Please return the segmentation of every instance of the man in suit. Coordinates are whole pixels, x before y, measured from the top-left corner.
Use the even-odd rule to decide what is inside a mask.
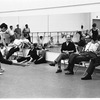
[[[58,70],[55,72],[58,73],[62,72],[61,65],[61,60],[64,60],[69,58],[70,53],[76,52],[76,48],[73,42],[71,42],[71,37],[72,36],[68,35],[66,37],[66,42],[63,43],[61,49],[61,54],[54,60],[55,61],[49,64],[51,66],[55,66],[55,64],[58,64]]]

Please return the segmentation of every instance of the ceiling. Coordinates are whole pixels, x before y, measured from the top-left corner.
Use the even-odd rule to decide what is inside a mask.
[[[52,9],[53,7],[57,7],[55,8],[59,7],[70,6],[68,7],[73,6],[77,6],[81,5],[79,6],[87,4],[92,5],[90,4],[100,3],[100,0],[0,0],[0,13],[5,13],[11,11],[21,11],[30,10],[34,10],[49,9],[47,8]]]

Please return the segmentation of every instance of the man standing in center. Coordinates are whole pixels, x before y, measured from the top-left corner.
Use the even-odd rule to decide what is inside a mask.
[[[61,60],[64,60],[69,58],[70,53],[76,52],[76,48],[73,42],[71,42],[71,37],[72,36],[68,35],[66,37],[66,42],[63,43],[61,47],[61,53],[53,62],[48,65],[53,66],[55,66],[55,64],[58,64],[58,70],[55,72],[58,73],[62,72],[61,65]]]
[[[21,28],[19,28],[19,24],[17,24],[17,28],[14,30],[15,34],[15,38],[17,39],[21,37]]]

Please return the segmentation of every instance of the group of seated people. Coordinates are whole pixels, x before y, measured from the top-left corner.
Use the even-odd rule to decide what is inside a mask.
[[[73,71],[75,63],[76,64],[80,64],[81,61],[89,61],[89,65],[86,70],[81,79],[84,80],[88,80],[93,78],[91,76],[96,66],[100,65],[99,58],[100,60],[100,55],[99,57],[100,51],[100,41],[98,41],[97,34],[96,35],[92,35],[94,36],[90,39],[92,40],[86,44],[82,39],[81,43],[82,42],[80,46],[80,43],[73,43],[71,39],[72,39],[70,35],[67,35],[66,38],[66,42],[63,43],[61,47],[61,52],[59,56],[53,61],[55,62],[50,63],[51,66],[55,66],[55,64],[58,64],[58,68],[56,72],[56,73],[60,73],[62,72],[61,65],[61,60],[69,59],[68,60],[68,65],[66,69],[63,70],[66,71],[65,75],[74,75],[74,71]],[[0,43],[3,44],[6,50],[6,54],[5,59],[3,56],[0,50],[0,62],[3,63],[12,65],[13,64],[27,64],[33,61],[35,65],[36,64],[45,63],[46,61],[46,51],[45,49],[46,45],[41,44],[42,42],[40,41],[39,45],[36,43],[30,43],[30,42],[26,37],[23,33],[23,35],[22,37],[14,40],[13,43],[7,46],[6,46],[3,38],[2,35],[7,29],[7,25],[4,23],[3,22],[0,26],[0,27],[2,34],[0,36]],[[16,60],[11,60],[10,58],[14,53],[24,49],[25,49],[28,48],[29,50],[28,54],[25,56],[18,57]],[[76,47],[83,47],[84,50],[82,52],[82,50],[78,52]],[[10,46],[11,46],[10,50],[6,49]],[[1,71],[0,74],[2,74]],[[1,65],[0,68],[1,70]],[[84,46],[83,44],[84,42]],[[26,63],[27,61],[28,63]],[[77,45],[79,46],[76,46]]]
[[[56,73],[60,73],[62,72],[61,65],[61,60],[69,59],[68,60],[68,64],[67,68],[64,69],[64,71],[66,71],[65,75],[74,75],[74,71],[73,71],[75,64],[79,64],[83,61],[88,61],[89,63],[89,65],[86,70],[81,79],[84,80],[89,80],[93,78],[91,76],[94,71],[95,67],[99,65],[100,65],[100,60],[99,62],[100,56],[99,57],[100,53],[100,41],[97,40],[99,39],[93,38],[92,38],[90,42],[89,42],[84,46],[83,50],[80,51],[82,52],[78,51],[77,50],[75,45],[76,44],[71,41],[71,37],[72,36],[68,35],[66,37],[66,42],[63,43],[61,48],[61,52],[59,56],[51,63],[48,65],[53,66],[55,66],[55,64],[58,64],[58,68],[56,72]]]
[[[12,43],[7,46],[6,45],[4,40],[2,36],[2,35],[5,31],[6,29],[7,31],[7,25],[4,23],[3,22],[0,26],[2,34],[0,36],[1,37],[0,42],[1,42],[0,45],[0,62],[5,64],[9,64],[11,65],[13,64],[18,65],[22,64],[20,65],[28,65],[29,62],[34,62],[34,64],[38,64],[47,62],[46,61],[45,56],[46,51],[45,50],[45,45],[42,45],[35,43],[34,44],[32,43],[27,39],[26,38],[26,34],[24,34],[20,37],[14,40],[13,43]],[[19,52],[21,49],[23,54],[24,53],[23,51],[24,49],[28,49],[29,50],[28,54],[25,55],[27,56],[22,56],[16,55],[19,56],[15,59],[14,60],[10,59],[15,52]],[[4,70],[3,71],[0,65],[0,74],[2,74],[2,73]],[[1,52],[3,51],[4,53]]]

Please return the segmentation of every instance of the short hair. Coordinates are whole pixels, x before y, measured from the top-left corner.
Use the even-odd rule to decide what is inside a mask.
[[[44,36],[40,36],[40,39],[44,38],[42,37]]]
[[[29,24],[25,24],[26,28],[28,25]]]
[[[96,27],[96,23],[93,23],[92,27]]]
[[[14,27],[12,26],[11,24],[10,28]]]
[[[3,22],[0,26],[0,28],[3,28],[8,29],[8,25],[4,23]]]
[[[81,25],[81,29],[83,29],[83,25]]]
[[[15,26],[19,27],[19,24],[18,24]]]
[[[37,43],[34,43],[33,46],[36,47],[37,47]]]

